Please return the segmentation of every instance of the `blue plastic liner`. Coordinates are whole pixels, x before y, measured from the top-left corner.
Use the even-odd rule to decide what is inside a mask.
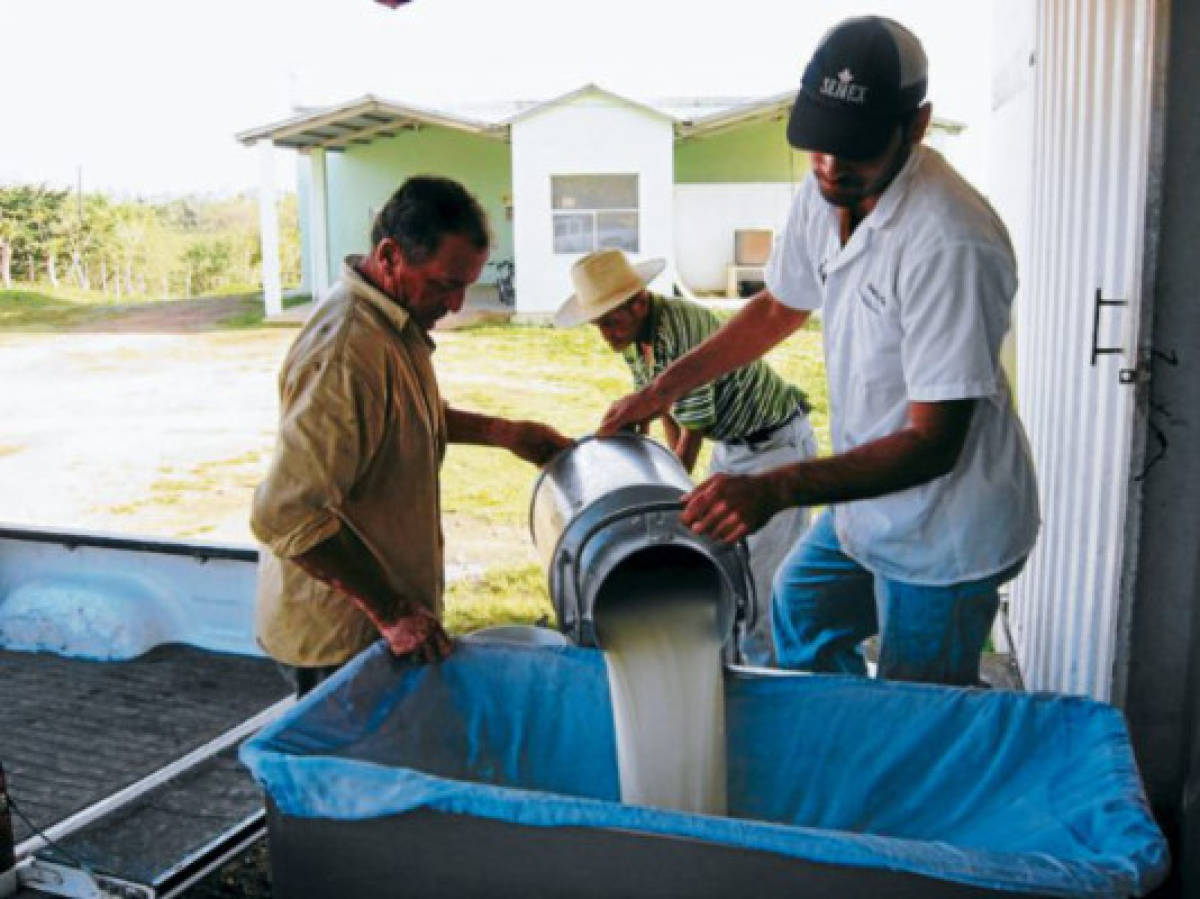
[[[603,657],[590,649],[460,644],[448,661],[427,667],[396,660],[378,643],[243,747],[241,757],[286,816],[344,819],[375,818],[423,807],[535,826],[590,826],[686,837],[832,864],[903,871],[989,888],[1055,895],[1119,896],[1144,893],[1161,881],[1168,867],[1167,847],[1147,807],[1123,720],[1115,708],[1080,698],[926,686],[827,676],[726,674],[729,817],[703,816],[620,805],[611,710]]]

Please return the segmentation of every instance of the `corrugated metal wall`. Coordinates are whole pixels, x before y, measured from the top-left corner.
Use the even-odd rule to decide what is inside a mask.
[[[1018,399],[1038,468],[1044,518],[1043,533],[1023,575],[1014,586],[1010,622],[1026,686],[1110,698],[1121,595],[1124,516],[1133,473],[1129,470],[1134,389],[1119,382],[1120,369],[1136,367],[1152,74],[1154,4],[1149,0],[1043,0],[1037,3],[1033,90],[1034,140],[1028,245],[1023,259],[1018,334]],[[1124,356],[1103,355],[1092,365],[1094,309],[1097,288],[1104,299],[1125,300],[1129,305],[1102,307],[1096,342],[1100,347],[1122,347]]]

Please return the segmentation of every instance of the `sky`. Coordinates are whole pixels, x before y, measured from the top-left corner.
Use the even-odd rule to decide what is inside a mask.
[[[0,183],[33,182],[73,187],[81,170],[84,191],[100,190],[125,198],[189,193],[226,194],[258,186],[258,154],[233,139],[237,132],[289,117],[294,106],[335,104],[367,93],[416,105],[549,98],[591,82],[634,99],[689,96],[765,96],[794,88],[821,33],[844,16],[874,12],[898,19],[921,38],[930,62],[930,95],[936,114],[968,124],[961,157],[978,170],[986,161],[992,4],[984,0],[876,0],[872,3],[793,0],[604,0],[417,0],[395,10],[364,0],[0,0],[0,81],[7,89],[0,115]],[[292,184],[295,154],[279,150],[275,170],[280,185]]]

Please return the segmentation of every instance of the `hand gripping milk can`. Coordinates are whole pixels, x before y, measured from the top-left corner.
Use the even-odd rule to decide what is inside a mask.
[[[542,471],[533,490],[530,514],[531,536],[548,576],[549,590],[561,630],[579,645],[598,646],[595,618],[596,602],[610,581],[628,576],[630,569],[691,571],[692,576],[707,577],[718,600],[718,627],[726,642],[738,623],[751,626],[753,585],[744,544],[728,545],[695,534],[680,522],[681,497],[695,486],[676,456],[661,444],[639,435],[619,435],[606,438],[586,438],[557,456]]]

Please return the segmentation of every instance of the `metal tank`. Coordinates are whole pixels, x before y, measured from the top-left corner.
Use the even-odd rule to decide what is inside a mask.
[[[606,582],[624,565],[703,566],[712,574],[718,605],[718,623],[726,641],[736,625],[753,626],[753,585],[744,541],[731,546],[695,534],[680,522],[681,497],[695,486],[675,454],[650,438],[625,434],[602,438],[587,437],[559,455],[542,470],[534,486],[530,511],[530,532],[549,580],[549,590],[561,630],[580,645],[598,646],[594,617],[596,604]]]

